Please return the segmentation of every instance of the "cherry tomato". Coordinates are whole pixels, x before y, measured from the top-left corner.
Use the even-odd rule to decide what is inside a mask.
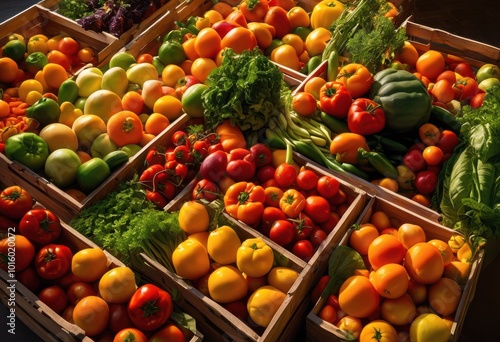
[[[296,234],[295,239],[296,241],[309,238],[314,227],[314,223],[310,217],[309,217],[305,214],[301,212],[297,218],[292,221],[294,226],[296,230]]]
[[[326,304],[320,311],[318,315],[321,319],[328,322],[332,324],[335,324],[338,318],[337,313],[334,307],[328,304]]]
[[[340,187],[340,183],[338,179],[334,177],[326,175],[323,175],[318,179],[317,186],[318,193],[322,196],[326,198],[330,198],[336,195],[337,194]]]
[[[260,222],[259,229],[264,235],[269,236],[271,227],[272,227],[275,222],[279,220],[287,220],[287,217],[285,213],[280,209],[276,207],[271,207],[269,206],[264,208],[262,215],[261,221]]]
[[[215,183],[209,180],[205,179],[200,179],[196,184],[193,190],[192,195],[192,200],[204,199],[211,202],[221,197],[219,186]]]
[[[322,229],[318,227],[315,227],[312,231],[309,237],[309,239],[314,247],[317,248],[327,237],[328,236],[326,232]]]
[[[431,123],[425,123],[419,127],[419,136],[421,141],[427,146],[436,144],[438,140],[440,135],[440,131],[438,127],[435,125]]]
[[[264,183],[269,180],[272,179],[274,179],[275,170],[276,170],[274,166],[270,165],[266,165],[257,169],[257,180],[258,178],[259,182]]]
[[[414,186],[418,193],[425,195],[428,195],[434,192],[436,188],[438,179],[435,172],[424,170],[426,171],[421,171],[416,174],[416,177],[414,182]]]
[[[420,151],[416,149],[407,152],[403,157],[403,164],[408,167],[411,171],[416,172],[418,172],[425,169],[426,165],[426,162],[423,156],[423,152]]]
[[[297,172],[296,168],[292,165],[285,162],[276,167],[274,178],[281,187],[288,187],[292,185],[295,181],[297,176]]]
[[[300,240],[295,242],[292,248],[292,253],[293,253],[300,258],[306,262],[310,260],[310,259],[314,254],[314,248],[312,244],[309,240]]]
[[[127,308],[127,303],[123,304],[109,304],[109,318],[108,327],[112,333],[117,333],[121,330],[133,326],[133,325],[128,315]]]
[[[68,300],[70,304],[75,305],[83,298],[90,295],[97,295],[97,292],[94,286],[93,287],[90,283],[84,282],[76,282],[72,284],[71,284],[67,290],[66,292],[67,294]]]
[[[482,92],[478,93],[474,96],[471,98],[469,103],[472,108],[477,108],[481,107],[486,93],[485,92]]]
[[[455,65],[454,65],[452,70],[457,73],[463,77],[468,77],[475,78],[475,74],[470,64],[466,62],[462,62]]]
[[[58,285],[51,285],[41,290],[38,294],[38,298],[58,314],[62,313],[68,304],[68,298],[66,293],[62,287]]]
[[[306,198],[306,204],[303,210],[315,223],[320,223],[325,222],[329,219],[330,215],[330,205],[328,201],[322,196],[313,195]]]
[[[438,147],[436,146],[427,146],[422,153],[422,155],[427,165],[434,166],[438,165],[443,161],[444,155],[443,151]]]

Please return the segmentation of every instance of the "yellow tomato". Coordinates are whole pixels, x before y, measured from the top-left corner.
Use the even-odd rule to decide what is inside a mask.
[[[216,268],[210,275],[208,279],[208,290],[211,298],[218,303],[230,303],[242,299],[247,295],[248,291],[247,283],[241,271],[233,266],[226,265]]]
[[[103,276],[108,270],[108,260],[106,255],[98,246],[93,248],[86,248],[79,251],[75,253],[72,259],[72,263],[71,268],[73,274],[82,280],[88,282],[92,282],[97,280]]]
[[[234,229],[226,225],[224,225],[210,232],[207,243],[207,250],[210,257],[216,262],[222,265],[225,265],[233,263],[236,261],[236,257],[237,251],[241,244],[240,238],[237,234]]]
[[[172,261],[176,274],[183,278],[191,280],[195,280],[208,273],[210,268],[210,260],[206,249],[201,243],[194,239],[187,239],[177,246],[172,254]]]
[[[306,38],[305,45],[306,43],[306,49],[311,57],[322,54],[325,48],[327,43],[331,38],[332,34],[328,29],[322,27],[318,27],[311,32]]]
[[[72,317],[75,324],[84,330],[86,335],[91,336],[96,336],[106,329],[109,318],[109,305],[101,298],[97,296],[87,296],[80,300],[73,309]]]
[[[286,297],[286,294],[274,287],[269,285],[259,287],[250,297],[247,303],[247,309],[250,317],[256,324],[262,327],[267,327],[278,310]]]
[[[123,266],[119,266],[107,271],[101,278],[98,285],[100,296],[108,303],[119,304],[127,302],[133,295],[137,288],[134,272],[129,267]]]
[[[267,275],[267,280],[270,285],[275,287],[281,291],[287,293],[298,278],[299,277],[299,273],[293,269],[286,267],[273,267]]]
[[[314,6],[311,14],[310,21],[311,27],[314,29],[321,27],[328,29],[332,23],[336,21],[337,19],[342,13],[344,9],[344,4],[337,0],[323,0]]]
[[[186,201],[181,207],[179,211],[179,224],[181,229],[188,234],[196,233],[208,230],[210,221],[208,212],[206,208],[202,203],[195,201]]]
[[[450,331],[448,326],[444,320],[436,314],[430,313],[425,313],[420,315],[415,318],[411,324],[410,329],[410,335],[411,341],[416,342],[432,341],[435,342],[444,342],[449,340],[450,336]]]

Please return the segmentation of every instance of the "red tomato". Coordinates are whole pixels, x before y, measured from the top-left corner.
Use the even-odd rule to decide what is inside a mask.
[[[83,298],[90,295],[98,295],[96,290],[94,286],[93,287],[90,283],[84,282],[76,282],[72,284],[71,284],[67,290],[66,292],[70,304],[75,305]]]
[[[0,214],[6,217],[13,219],[19,219],[23,217],[25,213],[29,211],[32,207],[34,203],[33,199],[29,193],[25,190],[18,186],[9,186],[1,191],[0,196]]]
[[[286,246],[290,244],[294,239],[296,234],[294,225],[290,221],[286,220],[276,220],[272,225],[269,232],[269,238],[278,244],[282,246]]]
[[[33,266],[29,266],[20,272],[16,272],[16,279],[28,289],[32,292],[37,292],[41,284],[40,279],[36,271]]]
[[[459,140],[457,134],[450,130],[443,130],[440,135],[439,139],[436,143],[436,146],[440,148],[445,154],[448,153],[452,153],[455,147],[459,144]]]
[[[156,329],[163,325],[169,318],[173,309],[172,300],[169,293],[152,284],[145,284],[136,290],[129,302],[128,307],[128,313],[131,320],[135,326],[144,331],[151,331]]]
[[[267,12],[264,17],[264,22],[274,27],[276,30],[275,38],[281,39],[282,37],[291,32],[292,26],[290,20],[287,15],[287,11],[281,7],[277,6],[272,6]]]
[[[315,227],[310,234],[309,239],[314,247],[317,248],[327,237],[328,236],[326,232],[322,229],[318,227]]]
[[[42,302],[48,306],[58,314],[62,313],[68,304],[68,298],[66,293],[63,288],[58,285],[52,285],[43,289],[38,293],[38,297]]]
[[[455,65],[454,64],[453,71],[457,73],[463,77],[468,77],[475,78],[475,74],[470,64],[466,62],[462,62]]]
[[[412,149],[414,150],[409,151],[404,155],[403,160],[403,164],[408,167],[411,171],[416,172],[418,172],[425,169],[426,165],[425,158],[424,160],[422,152],[416,149]]]
[[[263,21],[263,19],[269,9],[269,4],[267,0],[258,0],[257,2],[248,0],[244,0],[239,4],[239,9],[245,17],[248,22],[255,21]]]
[[[351,105],[348,111],[347,118],[348,126],[350,131],[364,136],[374,134],[379,132],[384,128],[386,120],[385,117],[385,113],[381,105],[367,98],[356,98]]]
[[[50,210],[42,209],[31,209],[22,218],[20,222],[19,227],[21,234],[25,236],[33,242],[44,245],[53,242],[60,236],[62,228],[59,218]]]
[[[292,248],[292,253],[293,253],[300,258],[306,262],[310,260],[310,259],[314,254],[314,248],[312,244],[309,240],[300,240],[295,242]]]
[[[455,95],[455,99],[459,101],[465,100],[469,100],[477,94],[479,90],[477,81],[473,78],[469,77],[465,77],[458,80],[453,84],[453,88]]]
[[[264,183],[271,179],[274,179],[275,170],[274,166],[270,165],[266,165],[257,169],[257,179],[260,181],[258,182]]]
[[[249,148],[250,153],[253,155],[255,164],[258,169],[271,164],[272,160],[272,153],[268,146],[264,144],[260,143],[254,145]]]
[[[295,228],[296,232],[295,239],[296,241],[309,238],[311,234],[311,232],[314,226],[314,223],[310,217],[309,217],[305,214],[301,212],[299,215],[299,217],[293,220],[293,224]]]
[[[428,195],[434,192],[436,188],[438,179],[435,172],[424,170],[426,171],[421,171],[417,173],[415,178],[414,185],[415,189],[420,193],[424,195]]]
[[[193,190],[192,195],[192,199],[195,200],[204,199],[211,202],[221,197],[219,186],[215,183],[206,179],[200,179],[196,184]]]
[[[338,318],[337,313],[334,307],[330,305],[326,304],[320,311],[318,315],[321,319],[328,322],[332,324],[335,324]]]
[[[325,175],[319,178],[317,183],[317,187],[318,193],[322,196],[326,198],[330,198],[334,196],[338,193],[340,187],[340,183],[338,179],[334,177]]]
[[[477,108],[481,107],[486,93],[485,92],[482,92],[478,93],[474,96],[471,98],[469,103],[472,108]]]
[[[272,227],[275,222],[279,220],[287,220],[287,217],[285,213],[280,209],[276,207],[268,206],[269,207],[265,207],[262,216],[259,227],[259,229],[264,235],[269,236],[271,227]]]
[[[306,198],[306,204],[303,210],[315,223],[319,223],[326,222],[330,217],[330,205],[328,201],[322,196],[313,195]]]
[[[66,274],[71,268],[71,262],[73,254],[67,246],[59,244],[48,244],[40,249],[34,259],[37,272],[42,278],[50,280],[59,278]]]
[[[64,37],[59,41],[58,46],[58,50],[67,55],[70,56],[77,54],[79,50],[80,49],[79,44],[74,38],[67,36],[69,37]]]
[[[315,304],[319,299],[321,295],[324,291],[330,280],[330,279],[329,275],[323,275],[319,280],[317,284],[314,287],[311,292],[311,302]]]
[[[333,230],[337,225],[340,220],[340,216],[339,213],[331,211],[328,220],[320,224],[321,229],[325,231],[326,234],[328,234],[333,231]]]
[[[281,164],[277,167],[276,168],[274,177],[280,187],[288,187],[292,185],[295,181],[297,176],[297,172],[296,168],[292,165],[285,162]]]
[[[117,333],[123,329],[133,327],[133,325],[128,315],[127,308],[127,304],[109,304],[109,318],[108,327],[112,333]]]
[[[308,169],[304,169],[299,172],[296,178],[296,183],[299,188],[303,190],[310,190],[316,188],[318,183],[319,176],[313,171]]]

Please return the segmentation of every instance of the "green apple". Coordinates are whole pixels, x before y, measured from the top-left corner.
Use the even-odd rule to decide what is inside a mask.
[[[500,81],[498,78],[494,77],[490,77],[481,81],[478,86],[479,88],[480,89],[486,92],[488,88],[492,87],[493,86],[500,86]]]
[[[137,62],[134,56],[133,56],[129,53],[124,51],[120,51],[120,52],[115,53],[111,58],[109,62],[109,67],[111,68],[115,67],[119,67],[126,71],[131,65],[136,63]]]

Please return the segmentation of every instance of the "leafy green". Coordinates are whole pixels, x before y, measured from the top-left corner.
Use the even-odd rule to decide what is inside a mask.
[[[213,129],[225,119],[229,119],[233,125],[237,125],[243,130],[258,130],[266,125],[271,117],[278,115],[284,106],[281,97],[281,90],[287,87],[279,68],[274,64],[257,48],[252,50],[245,50],[240,55],[228,48],[224,53],[223,63],[208,76],[206,83],[209,87],[202,95],[205,123],[208,129]]]
[[[83,18],[90,15],[94,13],[95,9],[105,4],[105,0],[92,1],[88,0],[81,1],[73,0],[60,0],[58,3],[58,13],[68,18],[75,20]]]
[[[395,52],[402,48],[407,37],[406,30],[402,27],[395,29],[391,20],[383,16],[375,16],[371,25],[364,25],[347,41],[347,49],[350,54],[350,58],[352,62],[361,64],[365,66],[374,74],[386,67],[392,61]]]
[[[323,294],[323,295],[338,294],[340,288],[344,281],[354,274],[355,269],[366,269],[364,261],[359,253],[347,245],[338,245],[333,251],[329,258],[328,273],[330,279]]]
[[[168,212],[156,209],[155,205],[146,199],[145,195],[135,177],[133,180],[121,183],[117,189],[95,204],[83,210],[70,222],[71,226],[117,257],[123,262],[128,265],[140,262],[139,253],[144,253],[160,263],[170,270],[174,271],[171,261],[171,255],[176,246],[186,238],[178,223],[178,212]]]

